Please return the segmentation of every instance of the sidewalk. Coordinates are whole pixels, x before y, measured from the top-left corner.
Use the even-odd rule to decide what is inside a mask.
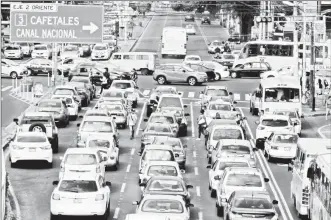
[[[308,104],[309,102],[306,104],[302,104],[302,111],[304,116],[306,117],[310,117],[325,116],[326,109],[325,108],[325,104],[323,102],[323,97],[321,96],[316,96],[315,101],[315,110],[316,111],[312,112],[312,109],[311,105]],[[330,114],[329,116],[331,117]]]

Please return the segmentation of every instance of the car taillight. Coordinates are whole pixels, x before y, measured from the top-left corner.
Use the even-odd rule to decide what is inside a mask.
[[[40,148],[44,150],[51,149],[51,145],[47,145],[40,147]]]
[[[186,49],[186,44],[184,44],[184,48]]]
[[[100,166],[97,166],[96,171],[96,173],[101,173],[101,169]]]
[[[271,146],[271,149],[276,150],[278,150],[278,146]]]
[[[102,194],[97,194],[95,200],[96,201],[100,201],[104,200],[104,195]]]
[[[55,200],[60,200],[60,195],[58,194],[53,194],[52,199]]]

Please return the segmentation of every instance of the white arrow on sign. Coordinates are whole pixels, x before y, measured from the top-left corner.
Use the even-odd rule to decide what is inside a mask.
[[[90,22],[90,25],[85,25],[81,28],[84,30],[89,30],[90,31],[90,35],[91,34],[98,30],[99,29],[98,26],[97,27],[94,23]]]

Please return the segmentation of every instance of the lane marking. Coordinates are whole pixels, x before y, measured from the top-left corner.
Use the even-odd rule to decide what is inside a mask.
[[[134,155],[135,149],[133,147],[131,150],[131,155]]]
[[[201,195],[200,186],[197,186],[196,189],[197,196],[200,197]]]
[[[193,113],[193,105],[191,101],[190,105],[191,115],[191,120],[192,134],[193,139],[195,137],[195,133],[194,126],[195,128],[194,124],[194,122],[193,118],[194,120]]]
[[[136,131],[136,134],[134,135],[138,136],[140,128],[143,118],[143,114],[144,114],[147,103],[148,102],[144,102],[144,103],[141,113],[140,117]]]
[[[126,172],[130,172],[131,165],[130,163],[127,167]]]
[[[8,90],[12,88],[14,86],[7,86],[3,88],[2,89],[1,91],[3,92]]]
[[[194,169],[195,175],[199,175],[198,171],[198,167],[195,167]]]
[[[323,134],[322,129],[326,127],[331,126],[331,124],[327,124],[329,125],[326,125],[319,127],[317,133],[318,131],[318,133],[323,139],[327,139],[327,137]]]
[[[135,51],[135,48],[138,47],[138,46],[143,38],[144,39],[145,39],[145,35],[147,31],[147,30],[153,21],[155,17],[156,16],[152,16],[152,17],[148,24],[146,25],[148,26],[145,26],[141,36],[139,37],[137,42],[135,46],[132,48],[131,47],[131,51]]]
[[[189,98],[193,98],[195,96],[195,92],[189,92],[188,95]]]
[[[150,91],[151,90],[144,90],[143,93],[144,97],[145,96],[149,95]]]
[[[200,25],[198,21],[196,19],[196,22],[195,22],[201,34],[201,36],[203,39],[205,43],[205,44],[207,47],[208,49],[208,41],[205,34]]]
[[[195,159],[197,155],[196,152],[197,151],[193,151],[193,156]]]
[[[203,212],[200,211],[198,214],[198,216],[199,220],[203,220]]]
[[[126,183],[123,183],[121,189],[121,191],[119,192],[124,193],[126,185]]]
[[[117,219],[119,215],[120,208],[118,206],[115,210],[114,214],[113,219]]]

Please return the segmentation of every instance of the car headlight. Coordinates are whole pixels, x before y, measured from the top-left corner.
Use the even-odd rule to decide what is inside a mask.
[[[55,200],[60,200],[60,195],[55,193],[52,195],[52,199]]]
[[[24,149],[24,147],[22,146],[16,145],[12,145],[12,148],[16,150],[20,149]]]

